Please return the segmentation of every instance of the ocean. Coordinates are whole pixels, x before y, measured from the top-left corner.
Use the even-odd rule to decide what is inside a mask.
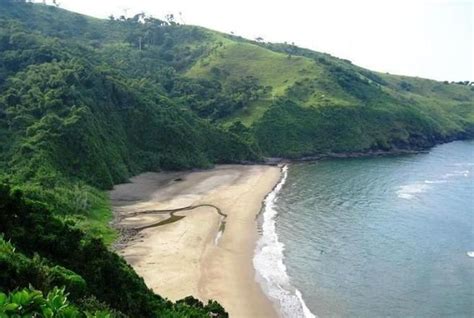
[[[260,218],[259,227],[260,235],[254,260],[258,280],[266,293],[277,305],[283,317],[474,317],[474,141],[457,141],[437,146],[426,153],[371,158],[331,159],[308,163],[293,163],[284,168],[282,180],[266,199]]]

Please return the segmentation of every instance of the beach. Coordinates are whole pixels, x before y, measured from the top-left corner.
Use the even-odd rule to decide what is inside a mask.
[[[211,170],[179,172],[145,173],[131,179],[130,183],[118,185],[109,193],[115,216],[115,226],[125,233],[122,241],[117,244],[117,250],[145,281],[148,287],[173,301],[191,295],[205,302],[209,299],[217,300],[229,313],[231,317],[276,317],[277,313],[255,279],[255,272],[252,261],[258,236],[256,222],[256,217],[261,209],[263,200],[279,181],[281,174],[280,168],[274,166],[256,165],[220,165]]]

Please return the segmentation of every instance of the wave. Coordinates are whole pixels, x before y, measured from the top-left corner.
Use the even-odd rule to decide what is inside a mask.
[[[427,184],[440,184],[445,183],[448,181],[446,180],[425,180],[424,182]]]
[[[474,166],[474,163],[472,162],[462,162],[460,163],[455,163],[452,165],[457,166],[466,167],[470,167]]]
[[[414,182],[416,183],[400,186],[396,192],[399,198],[408,199],[412,199],[418,194],[424,193],[432,187],[429,185],[440,184],[450,182],[450,179],[460,177],[468,177],[472,171],[469,170],[455,170],[448,173],[443,174],[440,178],[433,180],[424,180],[424,182]]]
[[[262,285],[264,291],[272,300],[276,302],[283,317],[294,317],[315,318],[306,305],[299,290],[292,286],[284,262],[284,257],[283,253],[284,249],[284,244],[280,242],[276,230],[276,220],[277,212],[274,208],[278,193],[286,182],[288,171],[288,166],[283,166],[282,171],[283,175],[280,181],[271,193],[268,194],[264,201],[263,219],[262,228],[262,235],[258,241],[255,254],[253,261],[256,271],[257,279]]]
[[[411,199],[415,197],[418,194],[425,192],[430,188],[427,184],[421,183],[414,183],[416,184],[412,184],[401,186],[400,186],[398,191],[397,192],[398,197],[400,198],[407,199]]]
[[[462,176],[467,177],[469,176],[470,172],[469,170],[456,170],[450,173],[447,173],[444,175],[443,176],[444,179],[448,179],[454,177]]]

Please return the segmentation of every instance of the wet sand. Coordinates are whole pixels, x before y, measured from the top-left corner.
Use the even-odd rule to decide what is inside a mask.
[[[256,216],[260,211],[263,199],[277,183],[280,177],[280,168],[256,165],[249,166],[233,165],[221,165],[211,170],[191,172],[146,173],[131,179],[131,183],[116,186],[110,194],[116,217],[116,226],[133,235],[126,241],[118,245],[118,250],[143,278],[148,286],[161,295],[173,300],[192,295],[204,301],[214,299],[220,302],[232,317],[277,317],[276,311],[255,280],[255,273],[252,262],[257,238]],[[178,211],[172,210],[185,208]]]

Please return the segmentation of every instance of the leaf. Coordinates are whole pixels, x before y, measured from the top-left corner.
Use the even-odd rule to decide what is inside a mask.
[[[4,307],[5,312],[13,312],[17,310],[20,306],[16,303],[8,303],[10,304],[6,304]]]
[[[54,315],[53,310],[52,312],[51,308],[45,307],[42,308],[42,313],[44,317],[45,318],[52,318]]]

